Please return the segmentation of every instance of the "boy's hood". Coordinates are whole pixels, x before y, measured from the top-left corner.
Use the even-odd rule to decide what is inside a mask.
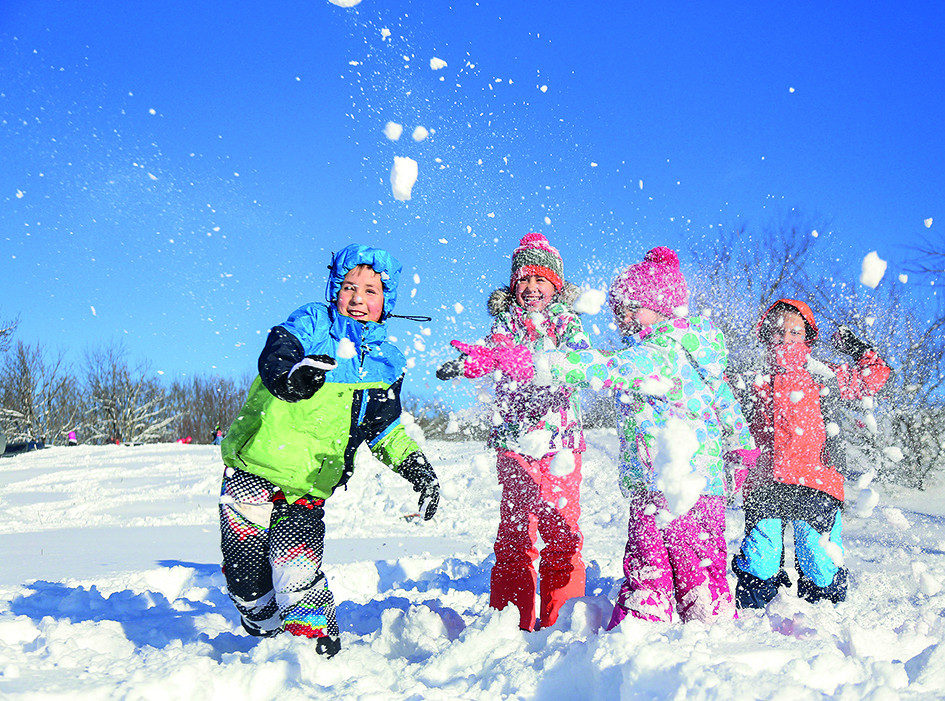
[[[812,310],[806,303],[798,300],[788,299],[779,299],[769,306],[761,316],[756,327],[756,334],[760,339],[761,330],[767,318],[774,308],[780,304],[786,305],[795,309],[813,332],[813,338],[809,339],[809,342],[816,341],[819,332],[817,326]]]
[[[631,338],[631,342],[655,343],[662,346],[662,342],[670,338],[684,348],[690,360],[695,363],[700,374],[722,378],[727,366],[727,352],[724,336],[710,319],[702,317],[691,317],[666,320],[644,330]]]
[[[397,296],[397,289],[402,268],[401,264],[390,254],[384,250],[358,244],[351,244],[334,254],[330,265],[326,293],[326,301],[330,304],[334,304],[346,274],[358,265],[365,264],[381,275],[384,293],[384,304],[382,321],[390,317],[394,309]]]

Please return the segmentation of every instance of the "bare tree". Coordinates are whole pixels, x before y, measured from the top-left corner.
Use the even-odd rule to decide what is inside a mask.
[[[922,276],[940,280],[945,278],[945,236],[940,236],[939,241],[927,236],[921,237],[918,244],[909,247],[912,253],[911,257],[907,262],[907,270]]]
[[[13,335],[19,322],[18,316],[11,320],[0,320],[0,352],[7,352],[11,346]]]
[[[46,444],[63,442],[68,432],[77,428],[80,411],[80,398],[76,379],[65,361],[65,351],[49,352],[39,344],[32,345],[19,341],[8,354],[0,372],[0,416],[11,441],[34,441]]]
[[[89,440],[102,442],[155,443],[171,438],[171,428],[180,416],[174,412],[164,389],[153,375],[148,362],[142,362],[133,367],[128,364],[126,347],[119,343],[86,352],[85,360],[87,400],[88,404],[87,425],[90,435]]]
[[[708,315],[723,332],[729,345],[731,366],[736,370],[751,366],[758,354],[755,326],[761,313],[779,298],[806,298],[816,287],[807,273],[818,254],[819,232],[827,232],[828,222],[807,219],[793,212],[778,221],[753,230],[746,224],[721,232],[715,241],[703,241],[693,247],[691,258],[695,262],[696,274],[687,276],[690,282],[690,313]]]
[[[174,381],[169,392],[170,401],[180,418],[177,424],[177,433],[182,436],[193,436],[196,443],[210,443],[217,426],[225,433],[236,418],[248,391],[253,378],[248,376],[235,380],[215,375],[208,376],[196,375],[189,381]]]
[[[829,341],[833,327],[844,325],[875,347],[894,372],[875,402],[847,405],[831,418],[842,425],[842,436],[851,455],[881,479],[923,488],[932,474],[945,467],[945,430],[942,423],[945,413],[945,307],[941,298],[922,294],[927,288],[908,288],[889,272],[876,290],[867,290],[818,248],[822,237],[813,233],[826,231],[826,226],[792,217],[754,233],[745,225],[720,235],[716,242],[704,243],[692,252],[698,274],[690,277],[692,292],[690,305],[692,313],[709,313],[729,341],[731,373],[751,371],[762,357],[754,331],[761,312],[780,297],[805,300],[815,313],[822,334],[817,350],[820,357],[842,363],[850,359],[837,355]],[[935,251],[926,251],[929,256],[924,272],[934,274],[934,257]]]

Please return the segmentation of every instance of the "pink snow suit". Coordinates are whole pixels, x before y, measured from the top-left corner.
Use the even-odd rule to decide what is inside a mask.
[[[723,451],[754,447],[744,417],[723,374],[728,359],[723,334],[707,318],[669,319],[625,339],[627,348],[611,353],[589,350],[579,352],[547,354],[552,381],[572,386],[611,389],[615,392],[621,450],[619,464],[621,490],[631,498],[628,541],[624,561],[625,576],[609,628],[616,626],[628,614],[646,620],[673,621],[676,614],[682,621],[732,617],[735,610],[726,577],[726,544],[723,533],[726,483]],[[660,449],[669,452],[668,443],[677,442],[680,435],[691,442],[686,476],[673,479],[655,469]],[[676,482],[694,484],[699,495],[694,506],[682,514],[666,515],[667,495]]]

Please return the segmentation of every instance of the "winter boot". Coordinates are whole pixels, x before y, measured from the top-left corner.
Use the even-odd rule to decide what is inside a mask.
[[[819,587],[809,578],[805,575],[801,575],[798,581],[798,597],[802,598],[811,603],[816,603],[821,600],[828,600],[835,604],[845,601],[847,592],[847,568],[840,568],[835,575],[833,581],[826,587]]]
[[[340,637],[327,636],[323,636],[316,639],[316,650],[317,654],[322,655],[329,659],[338,653],[341,648],[341,644]]]

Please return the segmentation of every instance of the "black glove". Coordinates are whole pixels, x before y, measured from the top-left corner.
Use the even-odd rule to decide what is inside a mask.
[[[871,350],[871,346],[857,338],[851,329],[845,326],[840,326],[833,335],[831,340],[834,347],[840,352],[851,356],[855,361],[859,361],[862,356],[867,350]]]
[[[325,355],[311,355],[296,363],[288,373],[278,378],[276,383],[278,391],[274,393],[278,398],[288,402],[295,402],[311,398],[324,384],[326,372],[336,368],[337,364],[332,357]]]
[[[424,520],[430,520],[436,513],[439,500],[439,484],[435,473],[429,462],[421,452],[416,452],[409,455],[399,467],[399,474],[413,485],[413,490],[420,493],[419,508]]]
[[[436,371],[436,377],[440,380],[449,380],[463,375],[465,363],[463,357],[448,361],[439,367]]]

